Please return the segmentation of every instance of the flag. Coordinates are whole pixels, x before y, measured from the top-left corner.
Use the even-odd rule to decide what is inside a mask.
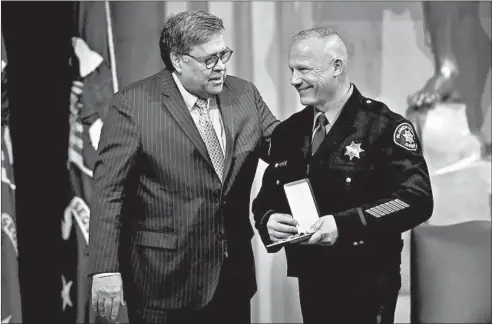
[[[7,87],[7,77],[5,68],[6,62],[2,59],[2,94],[1,145],[1,222],[2,226],[1,243],[1,268],[2,272],[1,281],[1,323],[22,323],[21,300],[18,269],[18,257],[16,225],[15,204],[15,185],[13,169],[14,165],[8,120],[8,108],[9,110]]]
[[[78,128],[76,122],[78,117],[79,97],[77,96],[78,86],[82,83],[77,81],[78,69],[78,60],[73,50],[70,60],[73,78],[73,84],[71,88],[70,99],[70,108],[69,122],[70,126],[69,137],[69,152],[68,156],[66,186],[67,194],[65,198],[67,206],[61,218],[63,244],[62,249],[63,261],[61,264],[61,279],[62,286],[61,295],[62,321],[65,323],[80,323],[76,320],[79,310],[77,306],[80,300],[79,295],[84,290],[79,284],[77,280],[77,276],[80,252],[78,234],[79,228],[73,225],[77,225],[76,218],[72,213],[71,209],[74,193],[74,187],[72,181],[74,171],[73,160],[79,162],[80,158],[75,160],[72,147],[77,147],[77,141],[73,134]]]

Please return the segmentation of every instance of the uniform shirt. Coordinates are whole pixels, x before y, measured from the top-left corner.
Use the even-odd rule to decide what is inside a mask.
[[[351,83],[348,91],[340,98],[329,104],[327,111],[324,114],[327,119],[329,124],[325,128],[326,134],[327,134],[338,118],[344,106],[352,94],[353,92],[353,87]],[[312,132],[313,132],[312,136],[314,137],[314,132],[316,125],[316,121],[318,117],[322,112],[317,112],[314,117],[313,124]]]
[[[353,90],[352,84],[350,84],[348,91],[340,98],[334,101],[328,105],[328,109],[324,114],[327,119],[329,124],[325,126],[325,131],[327,135],[328,133],[338,118],[344,106],[352,94]],[[314,131],[316,127],[316,121],[318,117],[322,112],[317,112],[314,117],[313,123],[312,134],[311,140],[313,140],[314,135]],[[327,216],[326,214],[322,216]]]

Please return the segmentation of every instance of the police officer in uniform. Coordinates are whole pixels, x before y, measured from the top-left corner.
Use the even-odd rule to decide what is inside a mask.
[[[429,219],[433,210],[433,199],[427,166],[412,124],[402,116],[393,112],[383,103],[364,97],[347,78],[347,50],[340,36],[327,27],[300,31],[293,39],[289,56],[289,66],[292,72],[291,83],[299,92],[301,103],[307,106],[280,124],[273,133],[269,152],[272,162],[265,171],[261,188],[253,203],[253,211],[256,225],[265,246],[298,233],[297,223],[292,216],[284,190],[284,184],[303,179],[309,180],[320,217],[308,231],[314,233],[307,241],[285,244],[289,276],[298,278],[301,307],[304,323],[392,323],[401,281],[400,270],[402,242],[401,233],[407,231]],[[266,247],[270,253],[279,251],[283,246]]]

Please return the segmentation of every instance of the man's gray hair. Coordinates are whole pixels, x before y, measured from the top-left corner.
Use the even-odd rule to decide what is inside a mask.
[[[328,39],[331,54],[333,58],[337,58],[341,60],[344,64],[342,76],[346,77],[348,70],[348,55],[346,46],[341,36],[336,32],[330,28],[326,27],[316,27],[309,29],[300,31],[292,37],[291,45],[298,41],[310,38],[324,39]]]
[[[161,57],[165,65],[170,71],[175,71],[170,58],[171,52],[182,54],[187,54],[191,47],[203,44],[224,31],[223,21],[216,16],[203,11],[191,11],[187,10],[179,13],[168,18],[165,22],[160,36],[159,43]]]
[[[295,42],[299,40],[303,40],[309,38],[317,38],[321,39],[333,37],[333,36],[338,37],[339,40],[343,40],[342,39],[339,34],[334,31],[330,28],[326,27],[314,27],[314,28],[303,30],[294,35],[292,39],[294,43]]]

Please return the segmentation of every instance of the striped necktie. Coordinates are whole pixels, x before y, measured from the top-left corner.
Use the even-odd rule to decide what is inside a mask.
[[[326,133],[326,127],[329,123],[326,117],[323,113],[318,113],[317,118],[315,124],[316,126],[313,133],[312,145],[312,149],[311,151],[314,156],[315,153],[319,148],[325,137]]]
[[[209,113],[209,107],[207,101],[199,98],[195,104],[198,109],[199,113],[199,125],[201,130],[201,134],[206,146],[214,168],[221,181],[223,180],[224,160],[224,155],[217,135],[210,118]]]

